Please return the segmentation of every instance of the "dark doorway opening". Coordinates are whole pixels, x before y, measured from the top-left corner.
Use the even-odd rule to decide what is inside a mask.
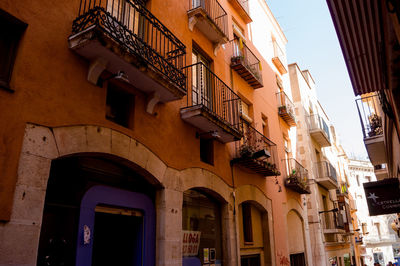
[[[258,253],[257,255],[253,255],[243,256],[241,258],[241,265],[244,266],[260,266],[260,256]]]
[[[293,266],[306,266],[305,260],[305,256],[304,253],[299,253],[295,254],[290,254],[290,265]]]
[[[117,208],[104,207],[98,206],[96,208],[92,258],[92,266],[121,265],[142,265],[142,253],[143,231],[143,216],[140,211],[130,210],[125,210]]]
[[[81,214],[80,209],[82,199],[86,193],[93,187],[100,185],[146,195],[154,204],[156,187],[135,171],[121,163],[117,163],[111,158],[106,158],[99,156],[70,156],[72,157],[56,159],[52,162],[46,195],[39,244],[37,266],[62,265],[76,265],[79,222]],[[104,211],[100,214],[94,213],[96,225],[89,230],[96,230],[101,232],[99,236],[93,232],[92,237],[93,244],[103,242],[98,239],[108,239],[107,243],[96,245],[96,252],[104,249],[103,245],[108,245],[108,252],[99,252],[100,256],[112,258],[113,263],[107,263],[107,260],[93,261],[93,265],[142,265],[143,255],[143,250],[136,248],[144,237],[137,237],[138,242],[131,241],[126,245],[128,238],[143,233],[143,217],[135,215],[124,215],[112,213],[106,215]],[[120,258],[121,251],[122,246],[127,249],[135,250],[130,257],[131,261],[139,260],[139,264],[119,263],[119,261],[127,261],[127,257]],[[114,236],[108,235],[105,231],[113,232]],[[156,239],[145,239],[150,242]],[[95,258],[92,253],[91,258]]]

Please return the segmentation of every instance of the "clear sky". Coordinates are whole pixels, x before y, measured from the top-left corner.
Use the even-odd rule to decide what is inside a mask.
[[[354,156],[365,159],[367,155],[363,141],[361,126],[355,101],[355,97],[341,50],[329,11],[328,7],[325,0],[266,0],[270,8],[281,26],[288,41],[287,48],[286,46],[288,63],[297,62],[301,69],[309,69],[316,83],[318,97],[330,120],[334,125],[348,156]]]

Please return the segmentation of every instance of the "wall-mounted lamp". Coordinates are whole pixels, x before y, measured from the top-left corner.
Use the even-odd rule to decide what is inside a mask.
[[[212,131],[200,133],[196,132],[196,138],[210,138],[217,139],[221,138],[221,137],[218,131],[216,130],[214,131]]]
[[[103,79],[103,81],[107,81],[113,79],[120,80],[125,82],[128,83],[130,82],[127,75],[124,71],[119,71],[115,74],[111,75],[112,76],[105,78],[107,79]]]

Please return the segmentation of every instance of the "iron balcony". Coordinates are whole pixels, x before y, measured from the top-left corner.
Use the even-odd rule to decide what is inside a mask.
[[[189,20],[189,28],[192,32],[195,27],[207,37],[210,41],[214,43],[214,54],[216,54],[217,50],[221,44],[228,42],[228,18],[226,12],[221,5],[217,0],[189,0],[189,9],[187,13]]]
[[[315,173],[316,179],[315,181],[324,187],[329,190],[332,189],[337,189],[338,187],[337,177],[336,170],[331,164],[330,162],[326,161],[320,161],[315,164]]]
[[[243,131],[244,133],[243,138],[235,143],[235,156],[231,163],[239,165],[252,171],[255,173],[260,174],[264,176],[276,176],[280,175],[278,164],[277,149],[276,144],[274,143],[265,136],[259,132],[254,128],[246,123],[243,122]]]
[[[384,140],[384,129],[382,121],[382,112],[379,106],[379,99],[377,95],[370,96],[366,96],[356,100],[358,111],[363,132],[364,139],[364,143],[370,159],[371,163],[375,166],[375,165],[387,163],[386,150]]]
[[[296,122],[294,105],[284,91],[281,91],[277,93],[278,111],[279,116],[290,126],[296,126]]]
[[[235,39],[229,42],[232,50],[231,63],[231,68],[235,70],[249,85],[256,89],[263,87],[262,76],[260,61],[254,54],[241,39]]]
[[[181,118],[188,123],[198,128],[203,134],[207,134],[211,137],[223,143],[236,141],[242,138],[242,127],[240,121],[240,117],[241,101],[240,97],[206,66],[200,62],[183,68],[187,76],[187,85],[189,89],[187,97],[187,106],[181,109]]]
[[[341,214],[337,211],[328,211],[320,214],[320,216],[324,234],[345,234],[345,228],[343,218]]]
[[[285,181],[285,186],[290,189],[300,194],[311,194],[310,188],[308,184],[309,181],[308,176],[308,172],[298,161],[293,158],[289,158],[291,159],[283,160],[286,166],[286,172],[287,170]]]
[[[307,121],[309,132],[312,138],[322,147],[324,147],[331,146],[331,142],[330,137],[329,128],[327,124],[323,118],[317,114],[313,114],[313,115],[308,116]]]
[[[88,60],[90,64],[88,77],[89,81],[96,84],[100,76],[106,69],[111,74],[124,72],[127,76],[127,81],[135,87],[149,94],[156,94],[161,102],[166,102],[179,99],[186,95],[186,77],[181,69],[185,64],[186,46],[148,10],[144,7],[144,3],[140,0],[115,0],[89,1],[81,0],[77,18],[73,21],[72,34],[69,38],[70,49]]]

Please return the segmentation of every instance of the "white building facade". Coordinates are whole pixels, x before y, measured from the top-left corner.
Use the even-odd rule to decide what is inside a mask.
[[[365,194],[363,184],[369,182],[377,181],[372,164],[368,161],[349,159],[348,162],[348,167],[350,175],[349,182],[349,191],[353,197],[356,205],[359,230],[356,234],[356,242],[360,245],[359,247],[361,259],[361,265],[373,266],[377,261],[381,265],[387,265],[389,261],[393,262],[397,261],[394,258],[398,256],[399,244],[399,239],[391,227],[395,215],[389,215],[369,216],[369,213]]]

